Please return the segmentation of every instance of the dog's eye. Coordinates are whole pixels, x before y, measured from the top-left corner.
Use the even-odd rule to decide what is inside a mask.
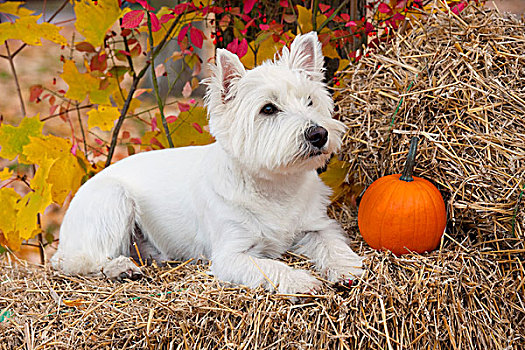
[[[270,103],[265,105],[264,105],[261,110],[261,113],[267,115],[271,115],[276,113],[277,111],[278,110],[276,106]]]
[[[307,99],[309,100],[308,105],[308,107],[311,107],[313,104],[313,102],[311,98]]]

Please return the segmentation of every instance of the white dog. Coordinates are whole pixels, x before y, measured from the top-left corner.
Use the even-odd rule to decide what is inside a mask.
[[[323,57],[316,33],[296,36],[289,50],[283,47],[282,56],[246,72],[237,56],[225,50],[217,50],[216,64],[206,94],[210,131],[217,141],[211,145],[154,151],[135,155],[110,166],[85,183],[73,199],[62,224],[58,251],[52,259],[53,266],[67,274],[103,274],[111,279],[138,278],[142,272],[130,259],[138,245],[141,257],[159,261],[172,259],[211,258],[211,271],[219,279],[252,287],[262,286],[283,293],[305,293],[315,291],[322,283],[306,271],[290,267],[277,260],[287,249],[309,257],[323,275],[330,281],[353,279],[362,274],[360,257],[348,247],[344,233],[338,223],[327,216],[330,190],[317,176],[316,169],[324,165],[332,153],[339,150],[344,124],[331,118],[333,102],[323,82]]]

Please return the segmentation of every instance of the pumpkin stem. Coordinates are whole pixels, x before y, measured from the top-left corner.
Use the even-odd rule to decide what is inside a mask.
[[[411,140],[410,146],[406,162],[403,170],[400,179],[401,180],[408,182],[412,182],[413,180],[413,171],[415,164],[415,160],[419,138],[415,136],[414,135]]]

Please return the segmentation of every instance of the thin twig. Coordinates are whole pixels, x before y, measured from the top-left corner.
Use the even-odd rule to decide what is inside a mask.
[[[14,55],[11,55],[9,47],[7,40],[5,41],[5,45],[7,52],[7,56],[14,79],[19,99],[21,110],[24,117],[26,116],[26,110],[23,97],[22,94],[18,77],[16,71],[14,63]]]

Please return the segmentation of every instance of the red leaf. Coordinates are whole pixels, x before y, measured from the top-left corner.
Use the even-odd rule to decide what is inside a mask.
[[[232,42],[227,45],[227,50],[233,53],[237,53],[237,51],[239,43],[237,38],[232,41]]]
[[[204,36],[202,31],[199,29],[192,26],[190,29],[190,38],[192,43],[198,48],[202,48]]]
[[[84,52],[88,52],[92,53],[96,52],[96,51],[92,44],[91,44],[87,42],[80,42],[75,45],[75,48],[79,51]]]
[[[351,21],[350,20],[350,15],[345,13],[341,13],[340,16],[345,22]]]
[[[178,102],[178,107],[181,112],[189,111],[190,107],[188,104]]]
[[[183,40],[186,36],[189,29],[189,25],[185,25],[180,31],[177,39],[179,44],[180,45]]]
[[[169,20],[174,18],[176,17],[172,14],[166,14],[162,15],[160,19],[160,23],[165,23],[169,21]]]
[[[151,22],[152,32],[156,32],[160,30],[161,29],[161,25],[158,18],[155,13],[150,13]]]
[[[451,9],[452,12],[457,15],[462,11],[463,11],[467,4],[466,2],[463,2],[458,4]]]
[[[136,28],[140,25],[144,17],[145,13],[143,10],[135,10],[125,14],[122,19],[122,27],[127,29],[131,29]]]
[[[142,142],[140,138],[131,138],[130,141],[131,143],[138,144],[142,144]]]
[[[155,131],[156,130],[158,125],[157,124],[157,120],[156,118],[152,118],[151,123],[151,131]]]
[[[98,145],[102,145],[105,143],[103,141],[98,138],[94,138],[96,139],[94,140]]]
[[[123,131],[122,136],[123,139],[126,139],[130,137],[130,132],[128,131]]]
[[[166,116],[166,120],[168,123],[172,123],[174,122],[178,119],[177,116],[168,116],[167,118]]]
[[[43,91],[43,89],[41,85],[34,85],[30,87],[30,96],[29,100],[30,102],[34,102],[39,98]]]
[[[143,8],[149,11],[154,11],[155,9],[151,6],[150,6],[146,0],[136,0],[136,2],[143,6]]]
[[[321,11],[322,14],[323,12],[323,14],[331,8],[331,6],[329,5],[324,4],[320,3],[319,2],[319,7]]]
[[[281,7],[287,8],[289,7],[289,3],[288,0],[281,0],[279,3]]]
[[[197,123],[193,123],[192,125],[198,132],[202,134],[203,131],[202,130],[201,126]]]
[[[382,13],[390,13],[391,11],[390,5],[389,7],[386,3],[380,3],[378,7],[378,11]]]
[[[253,8],[255,4],[256,0],[245,0],[244,3],[243,13],[248,14]]]
[[[241,58],[247,53],[248,49],[248,44],[246,39],[244,38],[243,38],[238,47],[237,52],[238,57]]]

